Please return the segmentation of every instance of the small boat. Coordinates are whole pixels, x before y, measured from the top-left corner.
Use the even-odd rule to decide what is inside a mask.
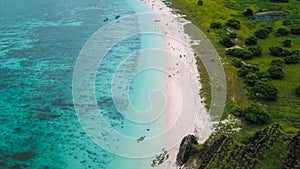
[[[115,16],[115,20],[116,19],[120,18],[120,14],[116,14]]]
[[[108,17],[106,17],[103,21],[103,22],[107,22],[108,21]]]

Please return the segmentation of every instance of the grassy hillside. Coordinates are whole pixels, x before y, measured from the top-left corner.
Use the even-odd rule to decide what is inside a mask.
[[[245,44],[245,40],[250,36],[255,36],[255,32],[260,29],[271,29],[266,39],[259,39],[256,46],[260,46],[263,50],[261,56],[246,60],[241,59],[244,63],[253,65],[259,68],[261,72],[265,72],[270,68],[270,64],[274,59],[278,58],[283,60],[283,57],[275,57],[270,54],[269,48],[277,46],[290,51],[300,50],[300,36],[290,34],[283,36],[278,35],[277,30],[284,27],[287,30],[300,27],[300,1],[295,0],[291,0],[287,3],[279,3],[268,0],[263,1],[255,0],[245,0],[241,1],[231,0],[216,0],[212,1],[204,0],[202,7],[197,4],[198,0],[172,0],[173,4],[172,7],[179,9],[179,13],[187,15],[187,19],[191,20],[193,24],[197,26],[204,31],[211,40],[219,53],[222,57],[228,84],[228,105],[234,104],[243,108],[251,102],[259,102],[267,111],[270,116],[270,121],[268,124],[260,125],[250,123],[242,118],[241,131],[234,134],[233,137],[238,141],[246,141],[253,134],[257,131],[275,122],[282,124],[284,130],[291,134],[295,134],[300,127],[300,98],[296,96],[295,89],[300,83],[300,64],[284,64],[282,68],[284,74],[284,78],[280,80],[270,80],[269,83],[273,84],[278,90],[277,98],[271,101],[259,100],[254,100],[249,98],[249,87],[245,84],[243,79],[237,76],[237,71],[241,68],[237,68],[232,65],[234,58],[226,55],[226,49],[218,42],[223,38],[229,36],[229,32],[238,34],[238,38],[231,40],[242,48],[250,47]],[[274,22],[257,22],[251,17],[245,17],[244,13],[249,8],[255,13],[261,11],[267,11],[280,10],[288,13],[288,15],[282,19]],[[234,29],[224,24],[231,19],[235,19],[240,21],[240,29]],[[213,29],[209,26],[214,22],[218,22],[222,25],[220,29]],[[283,47],[283,41],[288,39],[292,42],[290,47]],[[208,89],[208,82],[203,79],[204,87]],[[232,112],[227,108],[225,115]]]
[[[198,0],[172,0],[173,4],[172,7],[179,9],[179,13],[183,14],[205,33],[210,39],[214,45],[222,59],[226,75],[228,89],[227,104],[224,116],[225,119],[229,113],[234,115],[242,121],[237,125],[242,129],[237,132],[229,133],[220,131],[220,133],[226,133],[226,136],[210,138],[204,145],[196,145],[197,153],[190,159],[195,165],[195,160],[198,162],[196,168],[238,168],[249,166],[253,168],[294,168],[300,167],[299,160],[300,152],[295,150],[296,156],[290,157],[291,151],[292,138],[299,137],[300,121],[300,97],[296,96],[295,91],[296,87],[300,85],[300,63],[288,64],[285,57],[295,56],[300,57],[300,53],[296,51],[300,49],[300,35],[290,33],[295,28],[300,28],[300,1],[296,0],[289,0],[288,3],[255,0],[216,0],[212,1],[208,0],[203,0],[203,5],[198,5]],[[261,46],[262,51],[260,55],[245,59],[245,54],[240,55],[229,53],[224,44],[220,43],[225,38],[242,48],[243,52],[249,53],[249,48]],[[288,13],[282,19],[270,22],[256,22],[253,14],[267,11],[282,11]],[[272,86],[277,90],[277,94],[267,99],[261,99],[261,93],[256,92],[258,87],[254,90],[261,83],[271,84],[263,90],[268,90]],[[283,73],[283,77],[276,79],[270,70],[275,59],[279,59],[281,64],[274,66]],[[205,90],[209,90],[209,82],[204,70],[200,62],[199,67],[202,78],[202,82]],[[288,54],[287,55],[280,53],[276,58],[269,48],[278,47]],[[254,102],[261,111],[254,113],[247,113]],[[247,72],[245,76],[240,76],[241,69],[251,66],[251,72]],[[233,28],[236,25],[231,25],[227,23],[230,19],[236,19],[239,23],[239,27]],[[257,43],[253,45],[246,42],[250,36],[255,37]],[[275,130],[267,127],[274,123],[278,123],[282,126]],[[268,31],[266,37],[261,38],[261,34],[257,33],[260,29]],[[284,46],[283,41],[290,40],[292,44]],[[265,138],[258,136],[257,132],[268,136]],[[208,91],[204,91],[204,96],[209,98]],[[279,29],[288,31],[282,34]],[[263,122],[256,119],[264,118]],[[275,135],[270,132],[267,131],[275,131]],[[266,94],[272,93],[270,89]],[[232,38],[231,35],[238,35]],[[293,163],[295,166],[288,166]],[[261,142],[254,142],[260,140]]]

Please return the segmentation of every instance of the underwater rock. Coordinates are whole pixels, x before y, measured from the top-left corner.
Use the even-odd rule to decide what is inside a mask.
[[[28,160],[36,156],[36,153],[34,152],[17,152],[19,153],[14,153],[12,156],[12,158],[16,160],[23,161]]]

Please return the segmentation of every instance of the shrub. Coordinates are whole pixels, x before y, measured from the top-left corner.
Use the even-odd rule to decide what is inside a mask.
[[[222,28],[222,24],[219,22],[213,22],[210,24],[210,28],[213,29],[221,29]]]
[[[290,47],[291,45],[291,40],[285,40],[282,42],[284,47]]]
[[[239,68],[243,66],[243,64],[240,59],[235,59],[237,58],[233,59],[232,64],[234,67]]]
[[[262,106],[256,103],[253,103],[251,104],[245,108],[243,114],[244,112],[245,118],[246,120],[253,123],[258,124],[265,124],[269,122],[270,120],[269,114],[268,114]]]
[[[283,21],[283,25],[286,26],[288,26],[292,24],[291,20],[287,19]]]
[[[278,47],[270,47],[269,50],[271,55],[279,57],[283,57],[288,56],[292,54],[293,53],[287,50],[277,46]]]
[[[255,33],[255,37],[260,38],[258,39],[263,39],[267,38],[267,37],[270,32],[268,29],[258,29]]]
[[[259,72],[259,68],[255,67],[256,66],[243,65],[238,71],[237,73],[239,77],[246,77],[247,74],[251,73],[255,73]]]
[[[245,77],[244,81],[247,85],[252,86],[256,85],[255,84],[258,80],[259,79],[257,74],[255,73],[249,72],[251,73],[248,73]]]
[[[231,19],[227,21],[226,26],[233,27],[231,28],[238,29],[239,31],[240,27],[240,21],[239,21],[235,19]]]
[[[243,59],[251,59],[253,57],[253,53],[250,51],[246,49],[234,48],[236,49],[230,49],[226,51],[226,54],[231,56]]]
[[[275,100],[277,96],[278,92],[278,91],[275,86],[268,82],[257,82],[254,87],[251,88],[250,91],[253,96],[259,99],[267,100],[267,101],[271,100]]]
[[[224,38],[218,42],[225,47],[227,47],[227,48],[235,46],[235,43],[233,41],[232,42],[230,38],[226,37]]]
[[[300,28],[292,28],[290,32],[292,33],[290,34],[296,35],[300,35]]]
[[[269,73],[267,72],[258,72],[257,74],[260,81],[266,82],[270,80]]]
[[[288,64],[296,64],[300,62],[300,56],[295,54],[293,54],[293,55],[285,57],[284,60],[285,63]]]
[[[230,113],[236,116],[243,116],[243,109],[240,107],[236,105],[233,105],[230,109]]]
[[[271,0],[271,2],[285,2],[286,3],[290,1],[288,0]]]
[[[257,45],[257,38],[253,36],[248,37],[245,41],[245,44],[248,45]]]
[[[300,84],[295,90],[295,94],[299,97],[300,97]]]
[[[247,17],[250,17],[254,15],[252,14],[254,14],[252,9],[249,8],[248,7],[244,13],[243,11],[243,15]]]
[[[271,79],[278,80],[283,79],[284,77],[284,73],[281,67],[273,66],[269,68],[268,71],[269,74]]]
[[[199,6],[203,6],[203,0],[198,0],[198,4]]]
[[[287,29],[283,28],[279,28],[277,31],[277,34],[281,36],[285,36],[289,34],[289,31]]]
[[[235,33],[231,33],[230,32],[229,37],[233,39],[237,38],[237,34]]]
[[[276,59],[272,60],[272,62],[270,63],[270,67],[271,66],[283,67],[283,65],[284,63],[282,59]]]
[[[259,46],[255,47],[251,47],[247,49],[251,52],[252,52],[253,56],[261,56],[263,49]]]

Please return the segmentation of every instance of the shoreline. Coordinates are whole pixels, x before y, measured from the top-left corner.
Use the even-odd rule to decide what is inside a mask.
[[[174,36],[183,42],[183,44],[178,43],[178,41],[173,40],[165,38],[164,47],[168,52],[172,53],[172,55],[180,57],[182,61],[189,69],[189,71],[184,71],[176,74],[176,78],[180,81],[184,81],[186,77],[191,76],[187,83],[184,83],[183,90],[185,92],[190,92],[193,98],[189,98],[189,101],[194,102],[191,111],[197,111],[198,115],[193,126],[187,134],[193,134],[199,138],[199,142],[203,142],[212,134],[213,130],[211,129],[212,125],[211,118],[205,107],[204,101],[200,94],[200,90],[202,86],[200,82],[200,76],[197,67],[196,61],[195,52],[192,46],[193,39],[186,33],[185,27],[186,23],[187,24],[191,22],[186,20],[181,16],[173,13],[173,9],[168,7],[160,0],[143,0],[144,3],[156,13],[161,14],[165,14],[171,17],[172,23],[167,23],[162,26],[163,32],[166,35],[170,35]],[[169,156],[168,160],[157,166],[159,168],[179,168],[175,165],[176,161],[176,157],[179,150],[180,143],[177,145],[168,152]],[[173,117],[174,115],[170,112],[171,108],[169,108],[168,114],[169,122],[177,119]],[[179,100],[174,100],[172,94],[175,93],[171,90],[173,92],[169,92],[169,99],[176,103]],[[160,23],[162,23],[168,19],[159,18]],[[171,86],[173,84],[168,84]]]

